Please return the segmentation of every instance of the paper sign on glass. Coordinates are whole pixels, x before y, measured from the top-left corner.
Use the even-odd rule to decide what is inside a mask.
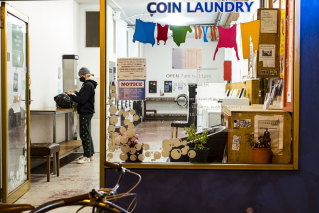
[[[118,73],[117,74],[118,79],[146,79],[146,58],[118,58],[117,61]]]
[[[270,116],[264,116],[256,115],[254,119],[254,137],[257,142],[259,136],[263,136],[268,138],[270,142],[272,152],[277,155],[282,155],[283,153],[283,124],[284,118],[282,115]]]
[[[172,68],[175,69],[201,69],[202,65],[202,49],[198,48],[173,48],[172,51]]]
[[[277,27],[278,15],[278,11],[276,10],[261,10],[261,33],[277,33]]]
[[[275,58],[276,52],[276,45],[264,44],[260,45],[259,46],[259,61],[262,61],[263,63],[263,67],[268,67],[275,68],[275,64],[276,62]]]

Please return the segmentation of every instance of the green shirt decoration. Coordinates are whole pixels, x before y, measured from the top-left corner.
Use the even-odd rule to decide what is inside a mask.
[[[185,40],[187,32],[192,32],[192,30],[190,26],[175,26],[171,25],[169,29],[173,31],[173,38],[174,42],[178,45],[176,46],[180,46],[181,43],[185,43]]]

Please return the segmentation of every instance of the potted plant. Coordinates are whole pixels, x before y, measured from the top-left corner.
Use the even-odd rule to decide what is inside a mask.
[[[247,139],[250,144],[252,148],[252,153],[253,163],[258,164],[267,164],[272,162],[271,140],[268,130],[267,128],[264,134],[265,135],[258,136],[258,140],[256,140],[253,133],[249,134],[248,133]]]
[[[194,146],[193,150],[197,153],[196,154],[195,158],[190,158],[190,162],[207,162],[207,160],[209,152],[209,148],[207,148],[204,146],[207,142],[208,138],[208,133],[209,132],[205,131],[201,134],[196,134],[196,129],[194,124],[191,125],[191,126],[187,128],[186,126],[185,131],[185,132],[188,137],[187,136],[187,140],[191,142],[192,146],[193,144]]]

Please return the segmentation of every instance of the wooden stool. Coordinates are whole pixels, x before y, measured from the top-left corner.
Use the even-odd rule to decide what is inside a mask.
[[[33,158],[34,156],[39,157],[46,157],[47,161],[46,172],[47,170],[47,182],[51,181],[50,180],[50,166],[51,154],[57,153],[56,154],[57,163],[56,161],[57,167],[57,176],[59,176],[59,172],[60,162],[59,157],[60,145],[56,143],[31,143],[30,152],[30,154]]]
[[[174,138],[174,128],[176,128],[176,131],[175,138],[178,138],[178,128],[183,128],[188,127],[190,126],[189,122],[185,121],[174,121],[176,122],[172,122],[171,125],[171,138]]]

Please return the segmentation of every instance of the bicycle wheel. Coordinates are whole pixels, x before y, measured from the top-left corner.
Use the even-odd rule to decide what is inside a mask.
[[[92,205],[90,201],[91,200],[86,200],[78,201],[71,203],[67,202],[66,203],[64,199],[60,199],[60,200],[51,201],[47,203],[43,204],[32,211],[29,213],[42,213],[50,211],[56,209],[64,207],[73,206],[77,206],[81,207],[81,206],[86,207],[90,207],[100,210],[97,212],[104,213],[128,213],[128,211],[117,205],[111,202],[107,201],[103,202],[99,202]]]

